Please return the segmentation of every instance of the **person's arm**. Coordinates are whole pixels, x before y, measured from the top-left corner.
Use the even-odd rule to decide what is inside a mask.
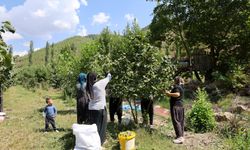
[[[101,88],[104,89],[105,89],[105,88],[110,80],[111,80],[111,75],[109,72],[107,76],[105,77],[107,78],[102,79],[95,83],[95,85],[96,85]]]
[[[167,96],[174,97],[176,98],[180,96],[180,92],[176,92],[172,93],[168,91],[165,91],[165,93]]]
[[[55,106],[54,107],[54,111],[55,117],[57,114],[57,110]]]

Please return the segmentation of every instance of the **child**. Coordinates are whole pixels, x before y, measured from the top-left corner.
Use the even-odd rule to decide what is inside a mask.
[[[55,118],[57,114],[57,111],[55,106],[53,106],[53,102],[51,98],[47,97],[46,100],[47,105],[46,106],[44,110],[45,118],[45,131],[48,131],[49,127],[49,124],[51,124],[54,130],[54,131],[59,132],[56,128],[55,122]]]

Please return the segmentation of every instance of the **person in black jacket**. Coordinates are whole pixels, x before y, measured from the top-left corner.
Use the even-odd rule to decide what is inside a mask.
[[[110,121],[113,122],[114,122],[115,118],[114,117],[116,113],[118,118],[118,123],[121,124],[122,118],[122,98],[119,98],[111,96],[109,100],[109,105]]]
[[[178,76],[176,78],[175,76],[174,83],[175,83],[171,91],[171,92],[165,90],[165,94],[170,97],[170,109],[171,117],[174,128],[176,135],[176,139],[175,139],[172,141],[176,144],[182,144],[184,141],[184,114],[183,99],[184,91],[182,85],[184,82],[182,78]]]
[[[77,104],[77,123],[80,124],[87,123],[88,117],[88,107],[89,99],[87,95],[85,87],[86,87],[86,74],[82,73],[80,73],[77,80],[77,98],[76,96]]]

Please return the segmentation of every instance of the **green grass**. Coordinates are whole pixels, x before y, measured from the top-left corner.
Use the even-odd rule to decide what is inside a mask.
[[[61,91],[50,89],[46,91],[37,89],[35,92],[27,90],[20,86],[16,86],[10,88],[4,92],[4,111],[7,115],[7,119],[0,123],[0,134],[1,140],[0,145],[0,149],[27,150],[25,149],[44,150],[69,150],[74,148],[75,138],[72,132],[72,124],[76,122],[75,104],[72,105],[72,101],[70,102],[71,106],[66,100],[62,100]],[[185,145],[176,145],[172,143],[173,137],[173,128],[171,120],[168,118],[165,124],[152,131],[146,128],[139,127],[132,124],[127,126],[119,126],[116,124],[108,123],[107,132],[107,142],[103,146],[108,150],[119,150],[119,145],[118,136],[119,132],[124,131],[131,130],[136,132],[136,136],[135,138],[137,150],[149,150],[188,149]],[[44,96],[51,96],[54,101],[54,105],[58,108],[58,114],[56,118],[56,123],[60,133],[52,132],[44,133],[44,119],[42,116],[42,111],[45,105]],[[200,148],[192,147],[198,149]]]
[[[7,114],[7,118],[4,122],[0,123],[0,134],[1,140],[0,145],[1,149],[23,149],[21,150],[30,149],[42,150],[57,149],[71,149],[74,145],[74,138],[72,134],[71,127],[76,120],[76,116],[74,113],[74,108],[69,108],[64,105],[60,99],[60,92],[53,90],[45,91],[39,90],[35,92],[29,91],[21,87],[17,86],[9,89],[4,93],[4,110]],[[60,131],[59,133],[51,132],[45,133],[43,132],[44,126],[44,119],[41,111],[45,105],[44,96],[50,95],[54,100],[54,103],[58,110],[58,115],[56,119],[57,126]]]

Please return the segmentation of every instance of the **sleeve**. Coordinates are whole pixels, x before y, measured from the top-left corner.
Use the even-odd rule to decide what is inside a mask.
[[[47,111],[47,107],[45,107],[43,112],[46,113]]]
[[[55,117],[57,115],[57,111],[56,107],[54,107],[54,111]]]
[[[180,93],[181,92],[179,88],[178,87],[174,87],[174,88],[171,93]]]
[[[102,89],[106,89],[105,88],[110,80],[111,80],[111,75],[109,72],[107,76],[105,77],[107,78],[102,79],[95,83],[96,85]]]

